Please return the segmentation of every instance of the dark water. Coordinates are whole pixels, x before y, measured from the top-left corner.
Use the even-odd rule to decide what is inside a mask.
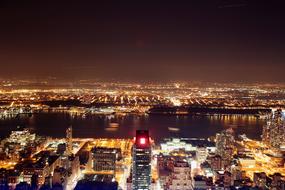
[[[84,118],[77,116],[73,117],[66,113],[41,113],[30,116],[23,116],[11,119],[0,120],[0,135],[2,138],[9,135],[11,130],[15,130],[17,126],[33,128],[37,134],[55,137],[64,137],[66,128],[72,124],[74,137],[92,137],[97,138],[101,137],[116,138],[133,138],[136,129],[149,129],[151,135],[156,141],[166,137],[208,137],[214,135],[224,129],[231,127],[235,130],[236,134],[241,134],[245,133],[248,137],[258,139],[260,138],[262,127],[265,121],[257,119],[253,116],[180,116],[158,115],[144,115],[140,116],[136,115],[116,116],[91,116]],[[118,123],[120,127],[111,129],[109,128],[110,124],[115,122]],[[175,132],[169,130],[169,128],[177,128],[180,130]]]

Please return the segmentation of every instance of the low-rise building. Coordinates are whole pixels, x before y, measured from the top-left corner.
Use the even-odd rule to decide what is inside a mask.
[[[56,166],[60,165],[60,161],[59,156],[55,155],[52,155],[48,156],[44,156],[35,162],[26,162],[19,166],[23,168],[23,180],[28,183],[31,184],[31,179],[34,174],[36,174],[38,177],[38,181],[39,185],[40,185],[44,184],[45,180],[46,177],[52,174],[53,171]]]

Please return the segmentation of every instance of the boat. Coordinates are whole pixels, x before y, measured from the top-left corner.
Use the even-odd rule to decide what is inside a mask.
[[[176,132],[181,130],[178,128],[172,127],[168,127],[168,130],[171,131]]]

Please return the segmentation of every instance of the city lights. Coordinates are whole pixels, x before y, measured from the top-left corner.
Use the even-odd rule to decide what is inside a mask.
[[[54,1],[6,1],[0,4],[0,186],[0,190],[236,190],[285,190],[285,21],[284,1],[219,0],[187,1],[112,1]]]

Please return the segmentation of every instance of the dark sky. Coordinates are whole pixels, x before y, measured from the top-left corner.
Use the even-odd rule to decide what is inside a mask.
[[[105,80],[114,79],[136,81],[167,81],[171,80],[225,82],[229,81],[238,82],[285,82],[285,11],[282,1],[266,0],[249,1],[243,0],[192,0],[184,1],[180,0],[166,1],[153,0],[149,1],[89,1],[80,0],[76,1],[0,1],[0,77],[39,77],[54,76],[67,79],[99,78]]]

